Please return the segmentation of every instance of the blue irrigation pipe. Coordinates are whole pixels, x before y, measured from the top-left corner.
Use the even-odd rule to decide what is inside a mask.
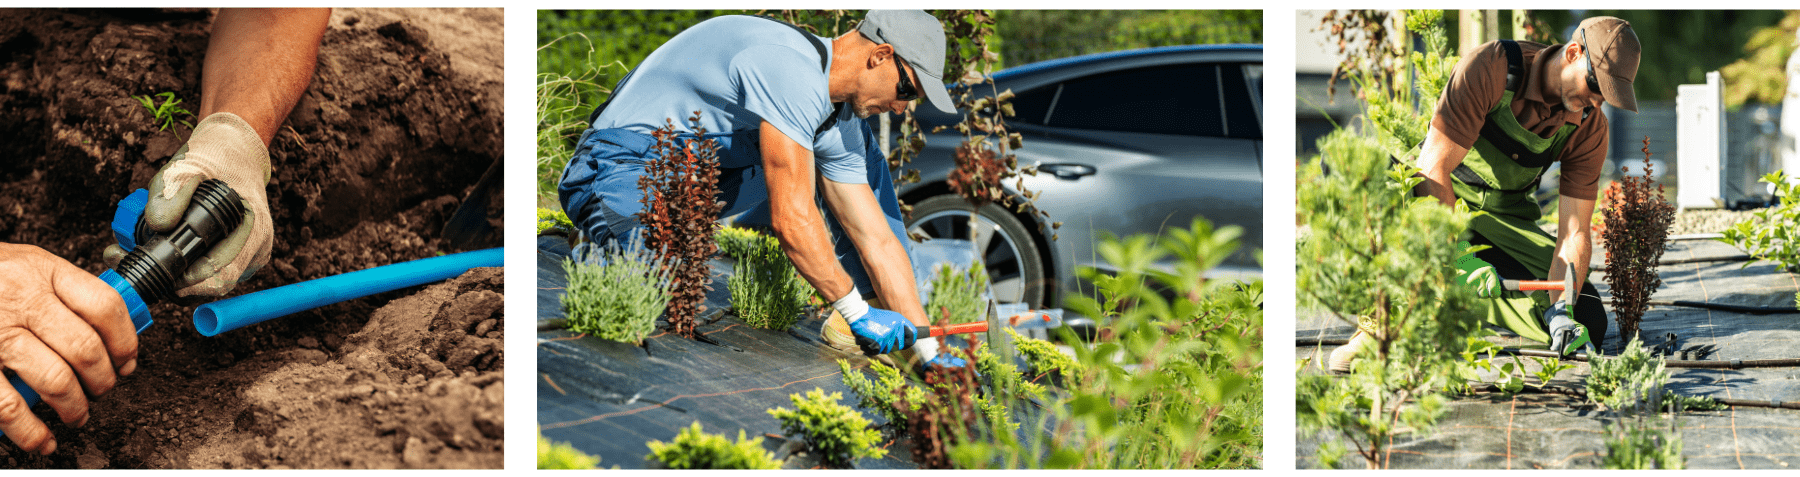
[[[207,337],[283,316],[327,305],[371,295],[448,279],[462,274],[471,268],[503,266],[502,248],[492,248],[400,263],[332,276],[270,289],[202,305],[195,310],[193,321],[196,330]]]

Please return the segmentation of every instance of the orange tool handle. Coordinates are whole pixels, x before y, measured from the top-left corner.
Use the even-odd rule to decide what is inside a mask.
[[[988,323],[985,321],[939,326],[931,326],[929,336],[934,337],[953,334],[973,333],[984,332],[988,331]]]
[[[1521,291],[1550,290],[1562,290],[1565,286],[1562,281],[1540,280],[1503,280],[1503,287],[1508,290]]]

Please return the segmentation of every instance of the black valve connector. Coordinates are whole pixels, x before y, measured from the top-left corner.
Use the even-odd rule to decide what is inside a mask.
[[[179,225],[168,235],[153,234],[144,220],[137,225],[137,236],[149,238],[118,262],[114,270],[129,282],[147,302],[174,298],[175,286],[188,267],[207,253],[241,224],[246,213],[241,197],[225,183],[216,179],[209,179],[200,183],[194,191],[188,208]]]

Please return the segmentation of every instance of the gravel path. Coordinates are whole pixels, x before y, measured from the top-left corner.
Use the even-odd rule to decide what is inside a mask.
[[[1696,210],[1679,211],[1671,227],[1670,235],[1678,235],[1704,233],[1719,233],[1740,221],[1752,219],[1756,210],[1733,211],[1720,209]]]

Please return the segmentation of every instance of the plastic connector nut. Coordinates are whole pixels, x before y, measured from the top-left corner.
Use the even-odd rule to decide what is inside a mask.
[[[141,334],[153,321],[147,304],[140,295],[132,286],[130,282],[113,270],[109,269],[98,276],[116,290],[124,300],[136,333]]]
[[[144,215],[149,194],[146,189],[138,189],[119,202],[111,226],[117,242],[127,253],[134,250],[139,243],[136,234],[139,223]]]

